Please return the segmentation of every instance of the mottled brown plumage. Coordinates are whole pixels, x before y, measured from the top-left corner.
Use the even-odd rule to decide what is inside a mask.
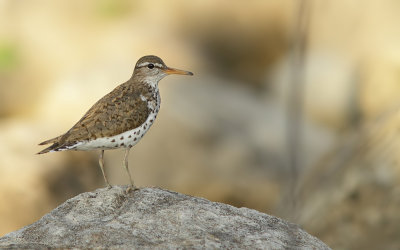
[[[104,149],[118,148],[122,147],[126,148],[125,160],[125,166],[129,174],[127,166],[127,156],[129,149],[139,141],[150,127],[157,115],[160,103],[160,98],[158,88],[158,81],[169,74],[179,74],[194,75],[190,72],[168,68],[161,59],[155,56],[145,56],[138,60],[132,77],[126,82],[120,85],[108,94],[95,103],[75,125],[64,134],[55,138],[43,142],[38,145],[43,145],[53,143],[51,146],[39,152],[38,154],[56,151],[67,150],[90,150],[101,149],[100,164],[106,182],[109,186],[102,165]],[[130,184],[134,185],[132,179]]]
[[[146,120],[150,112],[146,101],[141,100],[141,94],[150,100],[157,93],[142,82],[132,83],[132,77],[129,81],[117,87],[111,92],[102,98],[92,106],[80,120],[68,131],[63,135],[57,138],[53,141],[49,141],[46,143],[57,143],[57,147],[52,149],[50,147],[40,152],[48,151],[75,144],[80,141],[93,140],[102,137],[109,137],[120,134],[138,127]]]

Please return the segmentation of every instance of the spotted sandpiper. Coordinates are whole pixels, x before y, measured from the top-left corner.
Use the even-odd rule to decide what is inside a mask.
[[[111,187],[107,179],[104,169],[104,150],[120,148],[124,148],[125,152],[123,164],[130,178],[131,187],[135,188],[134,183],[128,168],[128,157],[130,148],[138,143],[154,122],[160,108],[160,96],[158,86],[158,82],[166,76],[170,74],[193,75],[191,72],[170,68],[157,56],[150,55],[140,58],[136,64],[133,74],[129,80],[115,88],[115,89],[96,102],[74,126],[64,134],[41,143],[39,145],[53,144],[37,154],[42,154],[52,152],[70,150],[80,150],[84,151],[93,150],[101,150],[99,160],[99,164],[105,181],[108,187]]]

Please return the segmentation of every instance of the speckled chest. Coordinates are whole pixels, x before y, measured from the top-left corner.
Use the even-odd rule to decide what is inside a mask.
[[[150,112],[146,120],[141,125],[136,128],[119,134],[114,136],[108,137],[98,138],[94,140],[89,141],[85,141],[79,142],[69,149],[76,150],[84,150],[107,149],[114,149],[124,147],[131,147],[138,143],[140,140],[150,128],[154,122],[156,118],[160,108],[161,98],[157,87],[153,93],[152,98],[146,99],[146,96],[141,96],[142,100],[147,102],[147,106]]]

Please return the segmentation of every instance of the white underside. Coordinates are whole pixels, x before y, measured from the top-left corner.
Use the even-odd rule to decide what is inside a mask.
[[[160,107],[160,98],[158,90],[157,93],[157,104],[149,103],[148,107],[155,111],[151,113],[143,124],[136,128],[111,137],[98,138],[94,140],[77,142],[76,144],[63,148],[57,150],[49,151],[51,152],[55,151],[74,150],[83,150],[81,151],[113,149],[124,147],[131,147],[137,144],[144,135],[151,127],[155,120]]]
[[[80,150],[87,151],[85,150],[108,149],[114,149],[122,147],[131,147],[137,144],[144,135],[150,128],[156,117],[156,113],[151,113],[146,121],[139,127],[129,131],[124,132],[115,136],[103,138],[98,138],[94,140],[89,141],[85,141],[79,142],[73,146],[68,149],[70,150]],[[150,122],[151,119],[153,122]]]

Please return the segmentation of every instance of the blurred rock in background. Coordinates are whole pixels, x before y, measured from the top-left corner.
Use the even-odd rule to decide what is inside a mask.
[[[400,216],[398,212],[400,207],[400,157],[398,153],[400,149],[399,131],[400,125],[400,111],[397,109],[383,116],[379,121],[372,124],[368,124],[359,131],[348,131],[347,136],[342,138],[336,149],[323,156],[320,161],[304,176],[298,198],[299,205],[296,211],[290,211],[297,216],[298,221],[308,229],[314,232],[319,232],[319,236],[324,239],[327,244],[334,245],[339,248],[362,249],[378,249],[382,248],[389,249],[396,249],[400,244]]]
[[[97,162],[98,152],[65,152],[35,156],[40,149],[37,143],[65,132],[100,98],[130,77],[137,59],[146,54],[157,54],[170,66],[194,71],[195,76],[191,78],[169,77],[160,82],[162,104],[158,119],[142,141],[132,149],[129,162],[136,183],[140,186],[157,186],[238,206],[246,206],[300,223],[309,232],[335,248],[352,249],[394,249],[399,243],[399,166],[398,153],[400,82],[400,35],[398,31],[400,5],[394,1],[306,1],[310,7],[309,32],[304,67],[305,82],[300,151],[299,178],[293,182],[293,173],[288,165],[287,135],[288,101],[290,91],[291,65],[297,5],[292,1],[183,1],[111,1],[22,1],[2,0],[0,4],[0,142],[0,236],[34,221],[69,197],[104,185]],[[128,184],[128,179],[122,166],[122,151],[106,151],[106,170],[112,184]],[[296,196],[288,195],[294,186]]]
[[[274,64],[286,56],[290,42],[289,37],[289,23],[293,6],[287,1],[276,2],[272,1],[257,1],[244,4],[238,1],[224,2],[227,6],[221,7],[221,1],[207,1],[201,4],[194,4],[185,11],[180,12],[179,18],[187,21],[180,28],[184,38],[188,40],[198,48],[202,58],[206,61],[205,67],[208,72],[218,75],[234,82],[242,82],[258,91],[266,88],[265,76]],[[208,13],[205,19],[203,10]]]

